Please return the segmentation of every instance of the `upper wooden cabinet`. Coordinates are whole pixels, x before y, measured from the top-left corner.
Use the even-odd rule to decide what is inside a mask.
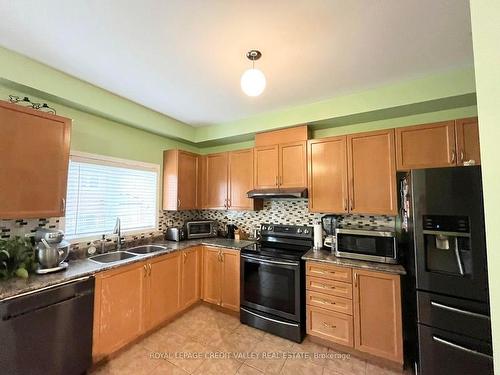
[[[308,157],[309,173],[309,188],[310,192],[309,207],[312,212],[387,214],[391,215],[396,214],[397,209],[396,196],[396,173],[394,155],[394,130],[387,130],[314,140],[309,141],[309,153]]]
[[[6,102],[0,100],[0,219],[54,217],[64,217],[70,145],[71,120]]]
[[[309,193],[309,210],[313,212],[325,212],[344,213],[348,212],[348,189],[347,166],[347,140],[346,136],[327,138],[308,141],[308,157],[309,181],[308,185]]]
[[[163,170],[163,210],[189,210],[198,208],[198,160],[199,156],[195,154],[186,151],[174,149],[164,151]]]
[[[278,186],[279,166],[279,145],[272,145],[270,146],[265,146],[255,147],[254,152],[254,188],[259,189],[274,188]]]
[[[219,153],[217,154],[211,154],[206,156],[206,208],[217,209],[223,209],[227,208],[228,200],[228,153]]]
[[[307,148],[308,130],[306,125],[285,129],[272,132],[261,133],[257,134],[255,139],[254,168],[254,189],[303,187],[307,186]]]
[[[396,129],[396,146],[397,166],[399,170],[403,170],[455,166],[474,164],[480,164],[478,123],[477,118],[467,118],[465,119],[453,120],[436,123],[399,128]]]
[[[471,118],[460,119],[455,121],[456,146],[457,154],[457,165],[480,165],[480,147],[479,138],[478,117],[473,117]]]
[[[402,321],[400,276],[385,273],[353,269],[354,287],[353,291],[354,313],[354,330],[355,336],[354,347],[358,350],[402,364],[403,360]]]
[[[239,210],[254,210],[256,202],[252,199],[247,198],[247,192],[253,189],[253,172],[254,154],[253,149],[244,149],[246,150],[233,151],[229,153],[228,162],[229,162],[228,193],[228,204],[229,208]]]
[[[207,302],[215,304],[228,309],[239,311],[240,301],[240,256],[239,252],[235,250],[211,247],[203,247],[203,290],[202,299]]]
[[[397,214],[396,179],[396,170],[394,154],[394,129],[349,135],[347,139],[349,188],[349,212],[353,213],[378,214],[385,214],[392,215]]]
[[[455,125],[454,121],[446,121],[433,124],[420,125],[401,128],[396,128],[396,137],[397,163],[398,169],[403,170],[423,168],[442,167],[455,165],[456,161],[455,140]]]
[[[236,151],[205,155],[202,158],[201,170],[203,174],[201,178],[202,194],[201,192],[202,208],[217,209],[248,210],[260,209],[262,205],[261,202],[247,198],[247,192],[253,189],[253,163],[254,153],[253,149],[246,149]]]

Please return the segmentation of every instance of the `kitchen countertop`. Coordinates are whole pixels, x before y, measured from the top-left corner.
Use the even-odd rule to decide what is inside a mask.
[[[405,268],[400,265],[374,262],[343,258],[339,258],[334,255],[328,250],[317,250],[311,249],[301,258],[304,260],[322,262],[341,266],[357,268],[376,271],[402,275],[406,274]]]
[[[142,255],[137,255],[136,257],[112,263],[103,264],[99,264],[87,259],[70,260],[68,268],[64,271],[43,275],[31,274],[28,279],[15,278],[5,281],[0,281],[0,300],[23,293],[51,286],[78,278],[95,274],[102,271],[107,270],[142,261],[195,246],[203,245],[233,249],[238,250],[253,243],[253,241],[241,240],[240,241],[221,238],[204,238],[206,239],[189,240],[178,242],[161,240],[152,243],[156,245],[164,245],[169,248],[163,251]],[[128,247],[123,247],[122,250],[126,251]]]

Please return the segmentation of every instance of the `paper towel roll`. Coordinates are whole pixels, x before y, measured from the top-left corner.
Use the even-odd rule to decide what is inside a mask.
[[[314,224],[314,248],[317,249],[321,249],[323,246],[323,229],[321,224]]]

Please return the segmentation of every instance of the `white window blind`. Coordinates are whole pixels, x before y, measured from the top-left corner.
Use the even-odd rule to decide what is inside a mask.
[[[122,231],[154,230],[157,226],[159,169],[154,165],[146,165],[123,161],[118,162],[105,158],[76,156],[72,155],[70,159],[66,205],[65,232],[67,238],[77,238],[90,237],[113,231],[117,217],[121,218],[121,227]]]

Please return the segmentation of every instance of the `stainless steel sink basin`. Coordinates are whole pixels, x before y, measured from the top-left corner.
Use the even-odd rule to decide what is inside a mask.
[[[138,255],[123,251],[117,251],[113,252],[96,255],[88,258],[90,260],[101,264],[118,262],[124,260],[136,257]]]
[[[126,250],[127,252],[140,255],[144,254],[155,253],[153,252],[163,251],[169,249],[165,246],[159,245],[144,245],[135,247]]]

